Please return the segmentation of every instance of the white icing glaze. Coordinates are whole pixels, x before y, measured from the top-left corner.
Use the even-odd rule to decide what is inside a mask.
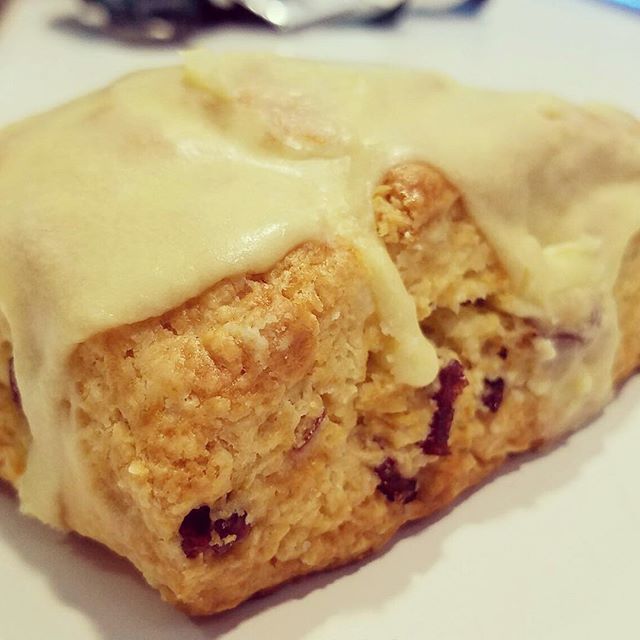
[[[399,381],[420,387],[432,381],[438,368],[433,348],[420,334],[414,304],[373,228],[371,193],[384,170],[398,161],[420,159],[440,167],[463,194],[469,210],[498,251],[514,282],[514,295],[501,303],[510,310],[564,326],[579,326],[598,310],[602,328],[585,352],[584,364],[562,380],[576,401],[565,410],[565,421],[596,411],[609,398],[611,365],[618,339],[612,288],[625,245],[640,225],[640,128],[634,119],[608,108],[576,108],[547,95],[498,93],[465,88],[433,74],[375,68],[355,68],[254,55],[214,56],[204,52],[187,53],[184,69],[164,69],[132,75],[104,90],[6,129],[0,136],[0,311],[8,321],[23,404],[35,438],[19,488],[23,509],[52,524],[62,525],[61,504],[91,496],[62,399],[69,393],[65,364],[74,346],[102,330],[161,314],[231,274],[266,270],[294,246],[306,240],[348,239],[369,268],[383,328],[396,344],[389,361]]]

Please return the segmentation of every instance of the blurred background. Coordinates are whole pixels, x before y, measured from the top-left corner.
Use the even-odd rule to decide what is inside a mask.
[[[579,100],[608,100],[636,113],[640,111],[640,89],[634,62],[640,61],[640,0],[415,0],[407,2],[395,0],[0,0],[0,123],[69,98],[135,68],[177,63],[181,48],[206,47],[216,50],[263,50],[314,58],[372,62],[432,68],[470,83],[500,88],[549,90]]]

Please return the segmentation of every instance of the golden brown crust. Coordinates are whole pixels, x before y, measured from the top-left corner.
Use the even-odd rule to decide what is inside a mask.
[[[387,340],[380,330],[366,273],[356,253],[345,246],[302,245],[267,273],[228,279],[166,315],[108,332],[80,345],[69,364],[76,387],[68,398],[97,494],[119,526],[117,535],[105,531],[77,505],[65,505],[69,527],[102,541],[131,560],[166,597],[195,615],[230,609],[249,596],[298,576],[351,561],[383,545],[403,523],[433,513],[499,466],[507,456],[540,445],[553,414],[545,396],[545,371],[541,364],[552,353],[578,348],[577,342],[548,335],[531,321],[504,313],[497,302],[510,283],[495,254],[466,213],[459,193],[439,172],[419,163],[391,169],[375,194],[374,205],[379,232],[416,303],[424,331],[436,345],[442,368],[459,361],[466,381],[457,397],[442,379],[422,390],[396,384],[385,362]],[[640,242],[634,241],[627,252],[616,288],[622,337],[613,375],[622,381],[639,363],[640,341],[634,330],[640,310],[636,270],[640,263]],[[0,388],[0,475],[14,483],[23,466],[29,429],[5,386]],[[204,507],[214,529],[210,540],[188,557],[184,550],[185,516]],[[455,411],[448,443],[450,455],[435,455],[426,441],[446,410],[447,397]],[[237,522],[244,524],[227,538],[215,529],[215,522]]]

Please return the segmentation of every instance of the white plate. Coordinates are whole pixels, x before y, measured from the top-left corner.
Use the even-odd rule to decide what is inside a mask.
[[[640,464],[640,378],[630,382],[602,417],[547,455],[515,466],[459,503],[454,510],[426,524],[410,526],[388,551],[364,563],[304,580],[222,616],[205,621],[192,621],[163,603],[126,563],[91,542],[60,535],[20,515],[10,491],[0,491],[0,639],[171,640],[263,638],[319,640],[489,639],[547,640],[640,639],[640,620],[637,613],[640,590]],[[325,27],[284,36],[261,30],[224,30],[203,35],[198,42],[216,49],[259,49],[320,58],[373,61],[431,67],[476,84],[499,87],[545,89],[573,98],[613,102],[640,115],[640,16],[591,0],[490,0],[479,14],[433,19],[415,18],[390,28]],[[106,41],[81,39],[51,26],[50,20],[66,6],[62,0],[16,0],[0,27],[0,122],[5,122],[72,97],[134,68],[175,62],[175,51],[131,49]]]

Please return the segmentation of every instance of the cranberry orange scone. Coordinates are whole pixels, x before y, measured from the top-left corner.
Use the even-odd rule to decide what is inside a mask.
[[[195,614],[218,612],[291,578],[354,560],[384,544],[402,524],[440,508],[513,455],[564,434],[598,412],[640,361],[640,282],[640,127],[634,119],[606,107],[574,107],[546,95],[475,91],[426,73],[328,65],[262,56],[216,56],[188,53],[184,67],[134,74],[99,92],[0,133],[0,475],[17,487],[23,511],[52,525],[95,538],[132,561],[164,597]]]

